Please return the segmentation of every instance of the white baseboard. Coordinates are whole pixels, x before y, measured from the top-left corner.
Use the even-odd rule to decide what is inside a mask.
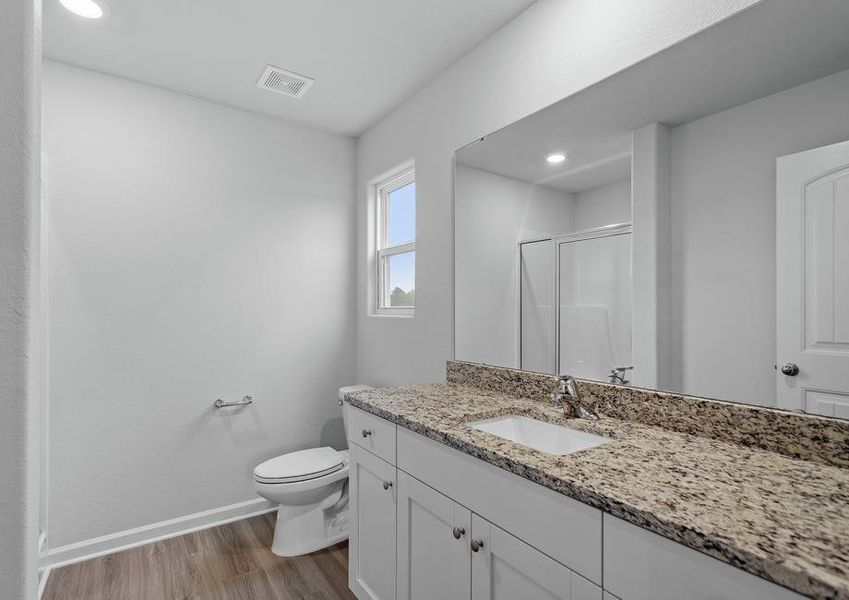
[[[39,569],[39,575],[38,596],[39,600],[40,600],[43,594],[46,587],[46,584],[52,568],[50,566],[46,566]]]
[[[277,505],[260,498],[251,500],[164,521],[95,538],[51,549],[42,557],[41,563],[45,570],[78,562],[200,530],[270,512],[276,510]]]

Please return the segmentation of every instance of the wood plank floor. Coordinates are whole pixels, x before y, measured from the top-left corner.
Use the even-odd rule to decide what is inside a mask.
[[[346,542],[309,555],[293,558],[279,558],[270,551],[276,513],[263,515],[147,545],[56,569],[49,576],[42,600],[324,600],[355,599],[347,584],[348,547]]]

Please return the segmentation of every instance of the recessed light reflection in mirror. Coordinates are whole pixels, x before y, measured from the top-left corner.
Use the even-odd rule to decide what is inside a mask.
[[[102,17],[104,13],[103,8],[97,3],[92,0],[60,0],[60,3],[68,10],[79,16],[89,19],[98,19]]]

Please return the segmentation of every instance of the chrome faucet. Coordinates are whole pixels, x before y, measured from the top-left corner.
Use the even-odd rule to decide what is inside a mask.
[[[560,384],[560,389],[551,394],[551,398],[554,404],[560,406],[567,418],[578,418],[595,421],[599,418],[595,412],[585,406],[582,401],[574,379],[570,376],[566,375],[559,376]]]
[[[611,384],[627,385],[631,382],[624,378],[628,370],[632,370],[634,366],[623,366],[621,367],[615,367],[609,371],[608,379]]]

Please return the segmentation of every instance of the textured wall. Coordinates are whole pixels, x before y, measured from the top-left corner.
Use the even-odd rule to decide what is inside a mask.
[[[51,217],[51,476],[50,485],[51,549],[87,539],[256,498],[251,474],[256,464],[278,454],[321,444],[345,447],[336,388],[353,382],[354,197],[354,142],[350,139],[57,63],[45,63],[44,130],[48,158]],[[211,409],[214,399],[237,400],[252,393],[255,404],[236,413]]]
[[[4,0],[0,5],[0,170],[0,482],[0,597],[11,600],[35,599],[37,587],[38,493],[38,313],[38,273],[39,224],[40,103],[40,3],[29,0]]]

